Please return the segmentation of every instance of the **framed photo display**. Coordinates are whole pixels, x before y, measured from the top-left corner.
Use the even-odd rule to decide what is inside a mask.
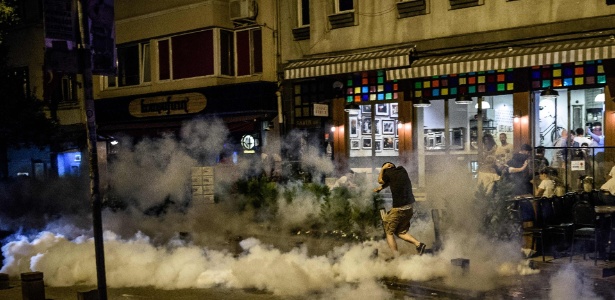
[[[359,133],[358,117],[354,116],[349,118],[350,136],[351,137],[358,137]]]
[[[394,138],[392,137],[384,137],[383,140],[383,150],[393,150],[394,148]]]
[[[376,135],[381,135],[382,133],[381,127],[382,120],[378,119],[375,119],[374,122],[374,131]]]
[[[360,105],[361,109],[361,112],[364,113],[371,113],[372,109],[371,110],[371,105],[369,104],[367,105]]]
[[[360,145],[361,147],[360,140],[358,139],[351,139],[350,142],[350,148],[354,150],[357,150],[361,148]]]
[[[380,103],[375,105],[376,109],[376,115],[388,116],[389,114],[389,104],[387,103]]]
[[[398,107],[399,109],[398,103],[391,103],[390,106],[390,116],[393,117],[398,117]]]
[[[372,147],[372,139],[370,138],[363,138],[362,141],[362,148],[365,149],[371,149]]]
[[[361,123],[361,133],[365,135],[366,134],[371,134],[372,127],[371,124],[371,118],[362,118]]]
[[[382,139],[377,139],[375,142],[375,151],[377,152],[381,152],[383,150],[382,145],[383,147],[382,142],[383,142]]]
[[[395,132],[395,120],[383,120],[382,123],[382,134],[386,135],[388,134],[393,135]]]

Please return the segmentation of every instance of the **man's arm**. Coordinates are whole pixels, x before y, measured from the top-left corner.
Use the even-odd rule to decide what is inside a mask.
[[[382,185],[381,186],[377,188],[374,189],[374,192],[378,192],[387,187],[388,187],[389,183],[385,182],[383,177],[385,169],[387,169],[391,167],[388,163],[387,165],[385,165],[381,168],[378,179],[378,183]]]

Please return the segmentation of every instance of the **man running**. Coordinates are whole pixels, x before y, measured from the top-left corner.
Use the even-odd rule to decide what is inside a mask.
[[[401,166],[396,166],[390,162],[385,162],[382,166],[378,179],[381,186],[374,189],[374,192],[379,192],[386,187],[390,187],[393,201],[392,208],[388,213],[384,221],[387,243],[396,258],[399,255],[395,236],[410,243],[414,244],[419,255],[424,253],[426,246],[408,233],[410,225],[410,221],[413,215],[413,209],[412,204],[416,201],[412,192],[411,181],[405,168]]]

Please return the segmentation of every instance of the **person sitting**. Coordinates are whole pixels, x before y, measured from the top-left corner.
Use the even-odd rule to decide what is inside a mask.
[[[535,197],[546,197],[548,198],[553,197],[555,190],[555,182],[551,176],[554,173],[548,168],[544,168],[539,171],[539,177],[541,181],[538,187],[535,192]]]

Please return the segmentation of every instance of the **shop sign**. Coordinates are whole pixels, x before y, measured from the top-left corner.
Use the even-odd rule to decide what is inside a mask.
[[[321,119],[319,118],[297,118],[295,121],[295,126],[299,128],[311,128],[320,127],[321,125]]]
[[[184,94],[139,98],[131,101],[129,105],[129,111],[132,116],[139,117],[150,117],[187,114],[197,113],[205,109],[207,102],[206,97],[200,93],[188,93]]]
[[[585,161],[583,160],[574,160],[572,161],[571,162],[571,171],[584,171],[585,169]]]
[[[313,115],[319,117],[327,117],[329,116],[328,109],[328,105],[326,104],[313,104],[313,107],[314,111]]]

